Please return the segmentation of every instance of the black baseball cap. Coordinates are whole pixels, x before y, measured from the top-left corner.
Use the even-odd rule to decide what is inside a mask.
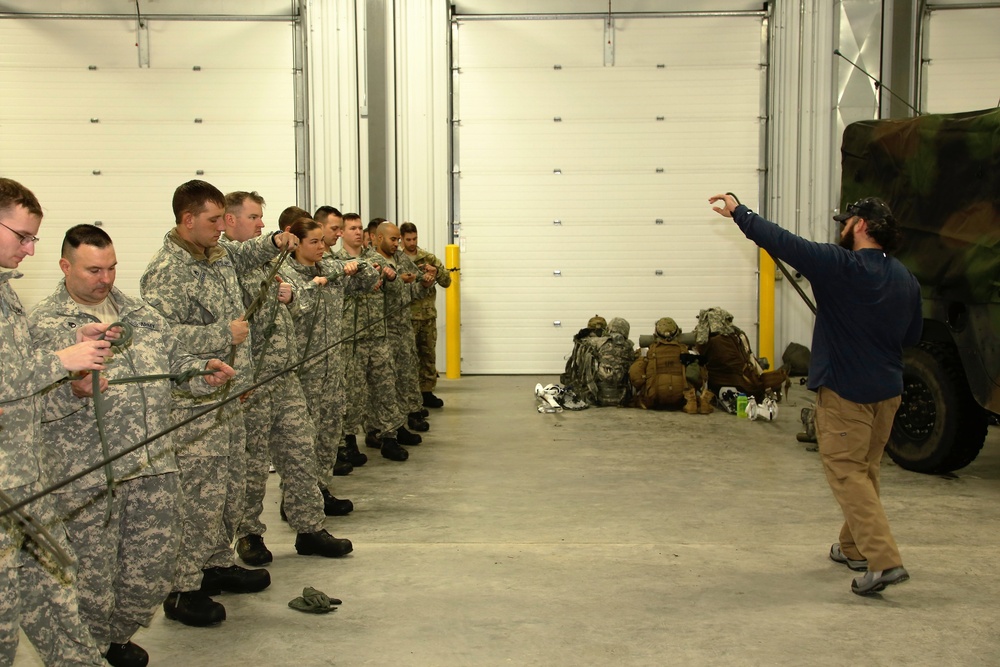
[[[891,217],[891,212],[887,204],[879,198],[873,197],[868,197],[848,205],[844,211],[837,215],[833,216],[833,220],[839,223],[845,222],[855,215],[869,221],[879,221]]]

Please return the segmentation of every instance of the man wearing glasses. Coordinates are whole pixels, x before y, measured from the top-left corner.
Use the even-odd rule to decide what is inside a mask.
[[[43,212],[33,192],[11,179],[0,178],[0,375],[0,489],[16,503],[40,491],[47,475],[38,457],[40,446],[41,392],[50,385],[66,380],[70,371],[104,370],[104,361],[110,354],[110,343],[100,338],[108,325],[90,324],[76,329],[76,344],[54,352],[36,349],[30,338],[27,317],[10,281],[23,275],[15,270],[25,257],[33,254]],[[74,587],[75,567],[60,566],[50,549],[25,536],[23,527],[9,516],[0,521],[0,664],[12,664],[17,650],[19,624],[47,665],[98,665],[105,664],[78,612],[78,602]],[[52,496],[45,496],[25,506],[26,513],[35,519],[61,550],[72,555],[62,524],[56,519]]]
[[[820,452],[829,485],[846,518],[838,542],[832,545],[829,558],[865,574],[854,579],[851,590],[858,595],[870,595],[908,579],[879,496],[879,466],[903,389],[902,348],[919,343],[922,330],[920,287],[915,277],[891,254],[902,242],[899,227],[886,203],[874,196],[857,201],[833,218],[841,225],[839,244],[812,242],[795,235],[756,214],[730,194],[718,194],[708,199],[717,213],[733,220],[747,237],[775,257],[793,266],[810,281],[817,303],[808,386],[816,393],[816,421]]]

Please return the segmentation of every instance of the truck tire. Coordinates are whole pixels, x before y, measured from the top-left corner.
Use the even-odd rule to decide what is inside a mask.
[[[946,473],[963,468],[974,460],[983,446],[988,428],[988,413],[974,399],[967,383],[960,358],[954,344],[923,342],[904,351],[904,387],[901,405],[896,415],[887,449],[892,460],[905,469],[917,472],[935,474]]]

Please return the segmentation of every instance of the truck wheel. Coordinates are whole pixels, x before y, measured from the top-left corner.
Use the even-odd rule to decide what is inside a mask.
[[[957,350],[952,344],[922,342],[917,347],[904,350],[904,387],[901,404],[895,418],[887,449],[892,460],[905,469],[918,472],[936,474],[950,472],[964,467],[974,460],[983,446],[988,426],[988,414],[975,400],[968,386]]]

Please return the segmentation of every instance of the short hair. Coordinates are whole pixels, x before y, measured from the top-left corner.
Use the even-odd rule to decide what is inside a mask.
[[[283,231],[287,231],[290,226],[297,220],[300,218],[304,218],[311,219],[309,212],[297,206],[289,206],[282,211],[278,218],[278,227]]]
[[[314,230],[322,228],[322,225],[306,215],[297,219],[290,225],[287,231],[295,235],[300,241],[305,239],[308,233]]]
[[[17,206],[22,206],[31,214],[40,218],[43,217],[42,209],[35,195],[27,188],[14,180],[6,178],[0,178],[0,212],[4,212]]]
[[[79,224],[72,227],[66,231],[62,245],[61,251],[61,255],[64,259],[68,256],[70,248],[77,249],[82,245],[88,245],[100,248],[105,248],[113,244],[110,236],[101,228],[91,224]]]
[[[180,224],[184,213],[200,214],[209,202],[217,204],[221,209],[226,207],[226,199],[222,192],[214,186],[202,180],[195,179],[187,182],[177,187],[173,195],[172,204],[176,224]]]
[[[266,205],[264,198],[256,191],[247,192],[245,191],[236,191],[225,194],[225,205],[226,213],[235,215],[237,211],[241,210],[246,200],[249,199],[262,207]]]
[[[317,208],[313,217],[313,219],[318,221],[331,215],[342,218],[344,217],[337,208],[328,205],[324,205]]]
[[[361,217],[358,213],[349,212],[342,215],[343,219],[345,223],[345,227],[348,221],[357,220],[361,221]]]
[[[377,229],[379,225],[387,221],[387,219],[379,217],[371,219],[367,226],[366,231],[371,235],[375,234]]]
[[[405,222],[399,227],[401,235],[404,235],[413,233],[417,233],[417,228],[415,224],[411,222]]]

